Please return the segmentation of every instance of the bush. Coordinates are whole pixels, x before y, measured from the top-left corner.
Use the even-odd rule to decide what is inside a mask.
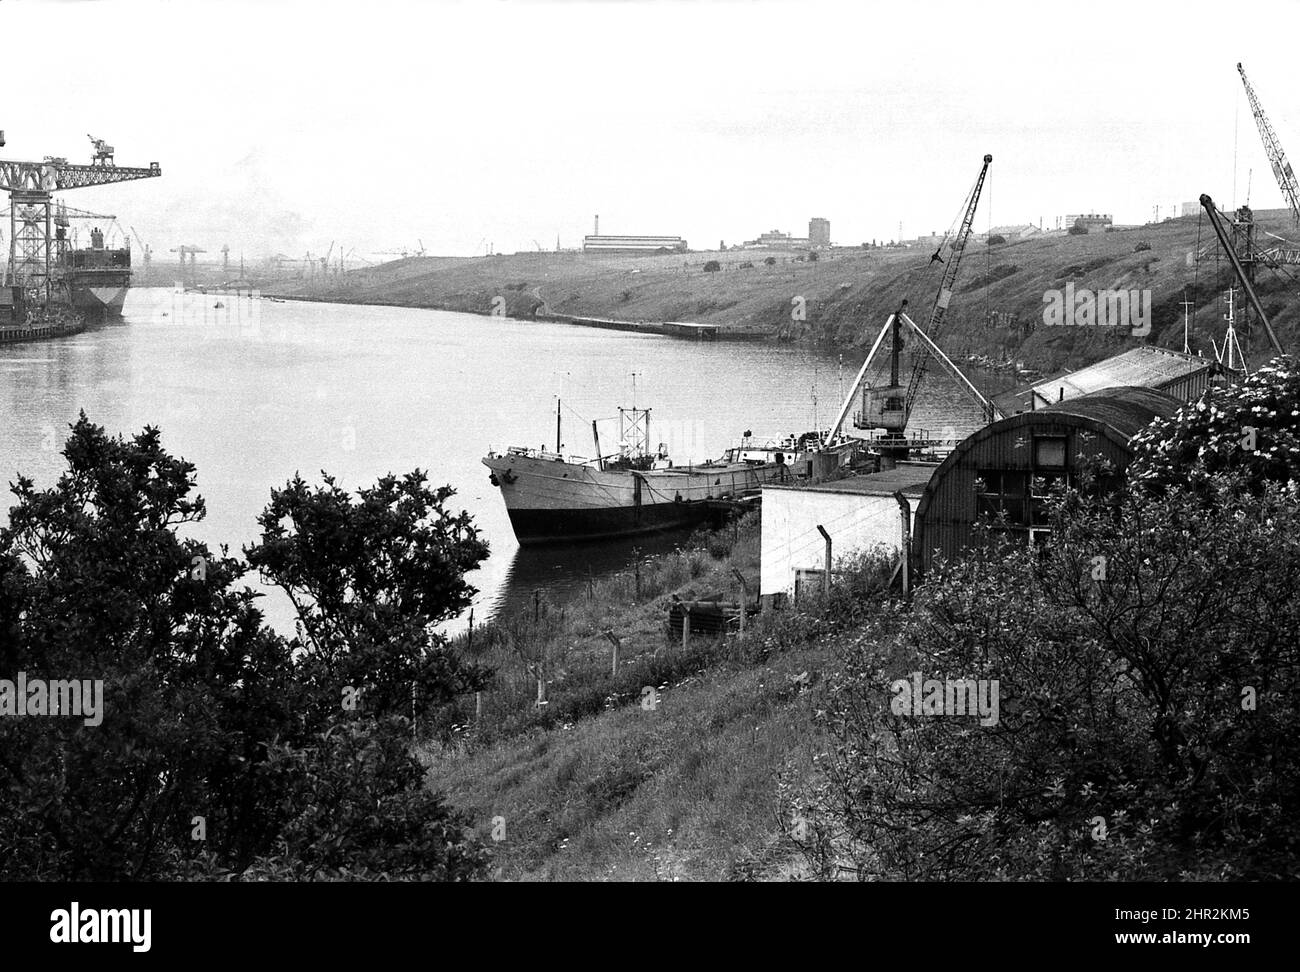
[[[1152,249],[1150,243],[1143,241],[1135,245],[1134,250],[1135,253],[1149,251]]]
[[[1006,243],[1006,238],[1000,234],[993,234],[988,237],[987,244],[989,246],[1000,245]]]
[[[775,266],[777,262],[776,257],[769,256],[762,261],[767,266]]]
[[[1292,729],[1300,713],[1300,598],[1300,514],[1287,489],[1272,485],[1255,495],[1230,476],[1209,483],[1213,501],[1176,489],[1155,498],[1133,489],[1105,501],[1072,494],[1055,501],[1053,543],[1044,549],[978,549],[959,562],[940,566],[920,589],[911,613],[874,619],[844,650],[844,666],[831,685],[826,721],[832,738],[822,782],[808,797],[811,832],[802,846],[819,874],[913,880],[984,880],[1285,879],[1300,862],[1300,822],[1290,810],[1300,799],[1300,740]],[[914,670],[927,679],[998,680],[997,721],[981,726],[978,716],[916,717],[899,702]]]
[[[1067,231],[1068,235],[1086,235],[1090,232],[1086,227],[1079,225],[1072,225]]]
[[[709,260],[704,263],[703,268],[703,272],[717,272],[721,270],[721,266],[718,260]]]
[[[67,470],[53,487],[40,492],[22,475],[11,489],[17,500],[0,537],[0,671],[103,682],[102,723],[91,727],[78,718],[0,719],[0,880],[151,880],[238,875],[256,866],[275,876],[331,877],[347,872],[432,879],[472,878],[483,871],[483,852],[465,836],[469,821],[427,791],[421,766],[409,754],[412,686],[427,711],[484,682],[488,673],[456,656],[433,627],[462,608],[474,591],[463,578],[487,553],[467,517],[445,512],[450,489],[429,490],[421,473],[385,478],[354,500],[330,481],[314,491],[297,479],[273,496],[262,517],[263,537],[245,556],[294,600],[300,634],[288,640],[265,627],[253,592],[235,586],[249,565],[177,534],[205,517],[204,500],[194,494],[194,466],[163,451],[159,430],[149,428],[129,441],[109,436],[81,415],[63,449]]]

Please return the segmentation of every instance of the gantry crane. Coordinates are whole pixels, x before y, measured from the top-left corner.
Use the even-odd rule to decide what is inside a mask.
[[[94,159],[90,165],[71,164],[61,157],[48,157],[42,162],[15,162],[0,160],[0,189],[10,194],[10,234],[8,263],[4,285],[23,288],[27,302],[39,305],[49,303],[54,293],[57,265],[52,240],[56,240],[52,199],[55,192],[98,186],[162,176],[159,164],[153,161],[148,167],[117,167],[112,161],[112,146],[97,145]]]
[[[849,391],[829,435],[836,436],[851,408],[858,390],[886,335],[892,334],[890,382],[888,386],[864,389],[864,411],[854,425],[860,429],[882,429],[903,449],[903,435],[917,399],[930,359],[935,360],[970,396],[988,423],[1002,417],[999,411],[942,351],[936,341],[943,327],[954,290],[962,258],[972,230],[974,217],[992,157],[985,154],[981,170],[965,201],[962,219],[956,234],[942,242],[929,261],[943,266],[940,285],[930,309],[926,328],[919,327],[906,312],[906,299],[883,326]],[[904,325],[924,347],[916,355],[908,385],[902,386],[900,371]]]

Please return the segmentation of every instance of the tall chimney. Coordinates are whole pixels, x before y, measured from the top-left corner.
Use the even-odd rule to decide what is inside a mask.
[[[599,237],[599,216],[597,213],[595,216],[595,220],[594,235]]]

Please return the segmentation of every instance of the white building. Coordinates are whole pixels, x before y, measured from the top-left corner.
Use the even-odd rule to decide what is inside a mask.
[[[902,548],[902,511],[893,494],[900,491],[908,501],[912,514],[937,464],[900,462],[896,468],[821,484],[805,486],[763,486],[762,494],[761,561],[760,595],[795,594],[796,582],[821,582],[825,559],[825,542],[817,527],[821,524],[831,536],[833,562],[881,545],[896,555]]]

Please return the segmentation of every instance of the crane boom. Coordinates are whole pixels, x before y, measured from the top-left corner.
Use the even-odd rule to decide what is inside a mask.
[[[929,339],[928,344],[934,344],[943,325],[956,281],[962,257],[971,233],[975,213],[992,158],[991,154],[986,154],[977,179],[968,197],[967,204],[959,230],[950,247],[938,292],[933,303],[925,331]],[[913,369],[904,400],[904,416],[909,419],[931,356],[928,350],[919,355]],[[941,259],[938,250],[931,259]]]
[[[1255,290],[1230,241],[1222,222],[1222,218],[1209,194],[1202,194],[1199,201],[1209,217],[1210,222],[1229,261],[1252,306],[1263,324],[1270,343],[1275,352],[1280,355],[1285,353],[1260,302]]]
[[[157,163],[151,163],[149,167],[121,167],[82,165],[53,162],[12,162],[0,160],[0,191],[15,191],[52,192],[103,185],[161,176],[161,169]]]
[[[1255,91],[1249,81],[1240,61],[1237,65],[1256,124],[1275,178],[1291,210],[1293,222],[1300,225],[1300,186],[1278,138],[1267,117]]]

